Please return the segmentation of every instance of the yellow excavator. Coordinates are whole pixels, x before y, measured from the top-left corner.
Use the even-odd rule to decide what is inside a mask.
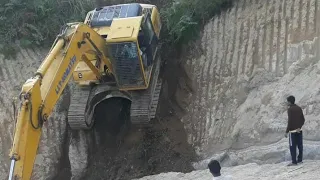
[[[161,26],[159,11],[155,5],[131,3],[100,7],[88,12],[84,22],[69,23],[63,26],[47,56],[43,61],[34,76],[24,83],[19,98],[19,110],[16,118],[14,139],[10,153],[11,162],[9,180],[16,179],[29,180],[31,177],[43,125],[48,119],[62,93],[72,76],[76,86],[71,95],[71,102],[68,113],[68,123],[73,130],[89,130],[93,127],[95,118],[95,108],[100,103],[114,97],[130,100],[130,120],[132,124],[147,124],[155,115],[161,87],[161,79],[159,78],[160,60],[158,55]]]

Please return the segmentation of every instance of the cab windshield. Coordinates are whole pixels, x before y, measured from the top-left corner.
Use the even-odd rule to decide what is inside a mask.
[[[110,43],[108,46],[109,52],[116,76],[120,86],[125,87],[129,87],[139,85],[143,85],[144,81],[141,75],[141,68],[140,61],[138,53],[138,47],[136,42],[122,42],[120,43]]]

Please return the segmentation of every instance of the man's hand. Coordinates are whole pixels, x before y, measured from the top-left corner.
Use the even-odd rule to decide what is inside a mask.
[[[286,139],[288,137],[288,133],[285,133],[284,137],[285,136]]]

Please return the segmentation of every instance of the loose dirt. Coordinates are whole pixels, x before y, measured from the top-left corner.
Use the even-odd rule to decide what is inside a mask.
[[[195,160],[193,150],[188,144],[186,140],[186,135],[184,131],[182,123],[177,120],[168,118],[162,120],[156,119],[152,122],[150,127],[142,128],[132,127],[124,137],[122,142],[116,140],[112,135],[108,135],[109,139],[108,143],[101,147],[97,148],[89,162],[89,166],[88,171],[83,179],[97,179],[127,180],[153,174],[172,171],[189,172],[193,170],[191,162]]]

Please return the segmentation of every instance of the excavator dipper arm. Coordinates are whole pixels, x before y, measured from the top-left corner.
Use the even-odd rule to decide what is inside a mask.
[[[104,55],[102,52],[105,47],[105,41],[102,37],[89,27],[82,23],[74,23],[72,24],[68,24],[61,34],[57,38],[53,47],[37,71],[34,77],[29,79],[23,84],[21,93],[20,94],[20,108],[18,113],[13,142],[10,154],[11,162],[9,180],[12,179],[27,180],[31,179],[34,163],[38,148],[43,124],[48,118],[52,112],[55,105],[60,97],[74,70],[81,58],[95,74],[99,78],[101,75],[98,69],[90,62],[86,56],[85,52],[95,52],[98,58],[102,60],[109,70],[112,71],[110,62]]]

